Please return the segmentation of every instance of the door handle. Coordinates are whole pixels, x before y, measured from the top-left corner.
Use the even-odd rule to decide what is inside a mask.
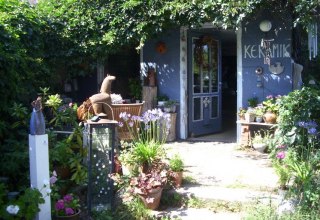
[[[203,101],[204,106],[206,109],[211,102],[209,98],[210,97],[205,97]]]

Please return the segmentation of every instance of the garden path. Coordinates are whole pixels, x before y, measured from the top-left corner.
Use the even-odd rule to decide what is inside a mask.
[[[177,142],[167,143],[165,146],[168,150],[169,155],[177,153],[181,156],[185,163],[185,170],[184,175],[186,179],[192,180],[182,186],[182,187],[176,191],[189,197],[192,195],[195,197],[205,201],[205,204],[198,206],[201,208],[177,208],[171,207],[158,213],[160,215],[168,215],[184,220],[199,219],[203,220],[216,219],[241,219],[245,214],[242,209],[239,209],[230,204],[242,204],[250,202],[270,202],[270,199],[277,201],[281,199],[277,194],[277,177],[272,168],[267,154],[262,154],[255,151],[246,151],[237,149],[236,143],[216,142],[196,139],[192,141]],[[211,206],[207,204],[216,204]]]

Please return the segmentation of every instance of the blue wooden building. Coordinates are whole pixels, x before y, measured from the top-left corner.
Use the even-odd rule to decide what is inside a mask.
[[[214,27],[210,24],[205,24],[200,28],[195,29],[183,27],[168,31],[164,34],[147,42],[142,49],[140,55],[141,75],[146,76],[150,67],[156,70],[157,78],[158,94],[164,94],[179,103],[177,121],[177,138],[185,139],[191,136],[210,134],[222,131],[225,123],[230,120],[236,127],[236,112],[241,107],[247,107],[247,99],[257,96],[261,103],[267,95],[283,95],[299,87],[300,79],[299,75],[295,75],[293,59],[291,59],[292,41],[291,19],[283,15],[274,16],[267,13],[262,13],[253,20],[244,23],[236,30],[226,30]],[[239,139],[240,128],[238,126],[237,131]]]

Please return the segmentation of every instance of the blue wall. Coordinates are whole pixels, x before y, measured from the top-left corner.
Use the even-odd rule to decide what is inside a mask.
[[[246,25],[243,25],[242,32],[242,92],[243,96],[242,101],[242,106],[247,106],[247,99],[257,95],[260,102],[264,100],[267,95],[284,95],[291,91],[292,91],[292,65],[290,56],[291,54],[291,38],[290,19],[286,18],[285,14],[283,19],[266,14],[260,16]],[[262,38],[269,39],[275,39],[271,43],[272,54],[271,59],[271,65],[275,64],[275,62],[280,62],[284,66],[284,70],[281,74],[277,75],[270,73],[268,64],[264,64],[263,51],[260,46]],[[266,19],[270,20],[272,23],[272,29],[266,33],[262,32],[259,27],[260,22]],[[262,81],[262,87],[257,87],[257,74],[254,72],[259,65],[263,70],[263,74],[261,75]]]
[[[143,60],[145,65],[150,66],[155,65],[157,76],[157,80],[158,94],[164,94],[168,96],[172,100],[180,101],[180,30],[178,29],[166,33],[162,35],[157,38],[147,42],[144,46],[143,51]],[[162,54],[156,51],[156,46],[159,41],[166,43],[166,52]],[[179,106],[177,106],[176,131],[176,135],[178,138],[180,131],[180,121]]]
[[[180,47],[179,30],[174,30],[167,33],[156,39],[147,42],[143,49],[143,59],[146,64],[151,63],[156,63],[157,80],[158,90],[158,94],[165,94],[171,99],[179,101],[180,97],[180,62],[179,64],[180,56]],[[165,42],[167,50],[165,53],[161,54],[156,51],[156,44],[160,41]]]

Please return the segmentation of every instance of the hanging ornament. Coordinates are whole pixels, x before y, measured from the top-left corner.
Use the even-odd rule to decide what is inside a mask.
[[[309,24],[308,31],[308,42],[309,56],[310,61],[311,59],[316,57],[318,53],[317,36],[317,23],[311,23],[313,24]]]

